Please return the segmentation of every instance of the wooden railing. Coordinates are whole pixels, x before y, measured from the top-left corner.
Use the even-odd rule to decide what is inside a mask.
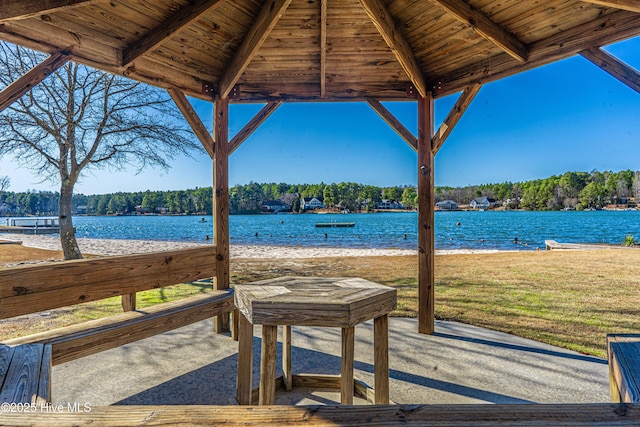
[[[213,245],[176,251],[134,255],[115,256],[15,267],[0,269],[0,318],[6,318],[48,310],[123,295],[126,302],[122,305],[126,311],[135,309],[135,297],[130,296],[137,292],[211,277],[215,275],[216,249]]]

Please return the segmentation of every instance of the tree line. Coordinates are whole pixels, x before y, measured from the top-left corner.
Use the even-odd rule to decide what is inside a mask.
[[[513,183],[509,182],[461,187],[435,187],[435,201],[454,200],[460,205],[469,204],[474,198],[483,197],[494,198],[509,209],[544,210],[558,210],[566,208],[587,209],[597,209],[614,204],[635,205],[635,200],[640,200],[640,171],[625,170],[618,172],[568,172],[543,179]],[[260,212],[263,201],[280,200],[292,207],[293,212],[301,211],[302,199],[312,197],[321,198],[327,208],[354,211],[365,211],[374,209],[378,203],[385,199],[400,202],[407,210],[417,207],[417,192],[415,187],[409,186],[380,187],[350,182],[310,184],[252,183],[231,187],[229,191],[230,214],[251,214]],[[167,191],[122,192],[98,195],[75,194],[72,201],[74,212],[101,215],[115,215],[144,213],[212,215],[212,187],[204,187],[189,190]],[[5,215],[58,215],[59,192],[17,192],[1,191],[0,196],[0,212]]]

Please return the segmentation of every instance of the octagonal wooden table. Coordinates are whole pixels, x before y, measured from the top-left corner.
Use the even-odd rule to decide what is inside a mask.
[[[262,325],[262,341],[260,373],[259,405],[270,405],[275,403],[277,326],[283,325],[283,384],[288,391],[292,388],[291,337],[291,326],[321,326],[342,328],[342,350],[341,373],[337,383],[325,377],[316,376],[315,384],[326,386],[338,385],[341,391],[341,404],[352,404],[354,393],[354,326],[374,318],[374,389],[372,399],[374,404],[389,404],[388,353],[388,313],[396,308],[396,289],[358,278],[290,277],[283,277],[248,284],[235,286],[235,303],[240,312],[238,328],[239,348],[238,355],[237,399],[239,404],[252,404],[252,379],[253,325]],[[314,383],[307,378],[306,385]]]

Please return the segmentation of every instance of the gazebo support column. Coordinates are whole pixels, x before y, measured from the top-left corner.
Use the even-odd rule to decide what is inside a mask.
[[[426,334],[433,334],[435,329],[434,288],[435,281],[434,270],[434,155],[431,143],[434,127],[434,104],[432,96],[429,92],[426,97],[418,97],[418,139],[417,143],[418,161],[418,332]]]
[[[218,96],[214,101],[214,132],[215,148],[213,174],[213,204],[214,226],[214,242],[216,250],[215,290],[229,289],[229,209],[228,186],[228,131],[229,105],[228,98],[223,99]],[[230,331],[230,318],[228,313],[217,316],[214,320],[214,330],[218,333],[225,333]]]

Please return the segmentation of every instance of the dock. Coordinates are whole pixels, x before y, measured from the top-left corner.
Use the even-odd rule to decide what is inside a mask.
[[[6,218],[6,225],[0,225],[0,233],[25,234],[31,234],[35,235],[40,234],[56,234],[60,232],[59,222],[58,218],[48,217],[26,217],[22,218]]]
[[[316,223],[315,227],[322,228],[341,228],[354,227],[356,223],[352,222],[324,222],[320,223]]]
[[[561,243],[554,240],[545,240],[546,250],[560,250],[564,249],[575,250],[590,250],[613,249],[638,249],[633,247],[620,245],[606,244],[600,244],[578,243]]]

